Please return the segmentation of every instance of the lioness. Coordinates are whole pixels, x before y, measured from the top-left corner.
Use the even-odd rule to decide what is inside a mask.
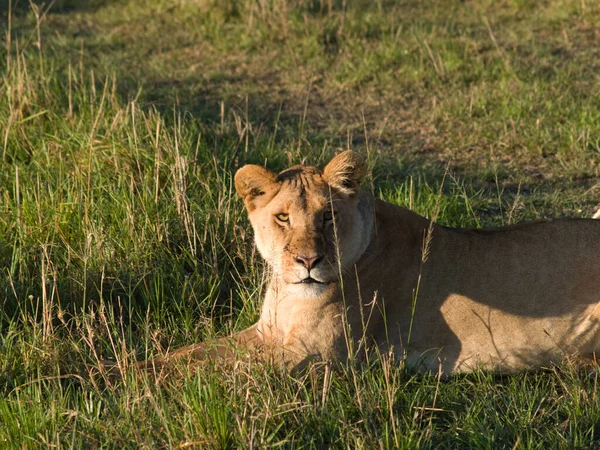
[[[371,352],[391,353],[414,368],[453,373],[480,368],[504,372],[543,366],[567,357],[593,355],[600,347],[600,220],[554,220],[493,229],[448,229],[403,208],[373,198],[359,187],[366,174],[366,164],[358,154],[348,150],[334,157],[323,170],[308,166],[295,166],[276,174],[256,165],[245,165],[235,175],[235,189],[244,202],[253,228],[256,246],[272,270],[259,322],[240,333],[212,344],[197,344],[175,351],[169,358],[151,363],[158,366],[183,357],[190,360],[233,356],[232,346],[279,359],[293,369],[314,360],[345,361],[351,356],[364,359]]]

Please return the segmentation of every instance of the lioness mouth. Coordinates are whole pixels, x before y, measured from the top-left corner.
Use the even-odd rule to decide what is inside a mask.
[[[312,283],[321,284],[325,284],[322,282],[318,281],[311,277],[308,277],[296,283],[297,284],[314,284]]]

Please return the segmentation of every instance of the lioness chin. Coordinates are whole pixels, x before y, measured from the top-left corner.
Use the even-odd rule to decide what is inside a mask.
[[[142,364],[157,367],[183,359],[192,363],[209,358],[233,358],[238,350],[247,351],[259,358],[273,358],[294,369],[313,361],[345,361],[350,357],[363,358],[370,352],[391,353],[411,367],[448,373],[469,371],[478,368],[504,372],[545,366],[569,357],[593,355],[600,347],[600,220],[554,220],[486,230],[444,228],[404,208],[374,199],[358,187],[366,175],[366,164],[358,154],[348,151],[335,156],[323,170],[307,166],[294,166],[276,175],[261,166],[247,165],[236,173],[235,186],[246,207],[259,251],[272,270],[259,322],[238,334],[212,343],[187,346],[166,357]]]

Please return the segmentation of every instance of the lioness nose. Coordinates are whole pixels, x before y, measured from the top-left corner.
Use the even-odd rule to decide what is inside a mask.
[[[316,255],[309,257],[301,255],[296,255],[295,260],[302,265],[309,271],[315,266],[323,259],[323,255]]]

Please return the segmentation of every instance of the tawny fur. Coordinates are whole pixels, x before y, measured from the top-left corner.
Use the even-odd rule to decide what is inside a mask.
[[[292,369],[313,361],[346,361],[350,355],[361,360],[370,354],[391,352],[411,367],[451,373],[481,368],[503,372],[549,365],[568,357],[593,355],[600,347],[600,222],[595,220],[555,220],[487,230],[469,230],[444,228],[406,209],[370,197],[358,187],[367,173],[362,158],[349,150],[336,156],[323,170],[298,165],[276,175],[259,166],[248,165],[236,172],[235,186],[246,205],[258,249],[272,269],[260,319],[255,325],[235,336],[208,344],[197,344],[176,351],[168,358],[151,363],[161,365],[182,359],[195,363],[206,358],[233,358],[238,350],[249,350],[253,356],[275,358]]]

